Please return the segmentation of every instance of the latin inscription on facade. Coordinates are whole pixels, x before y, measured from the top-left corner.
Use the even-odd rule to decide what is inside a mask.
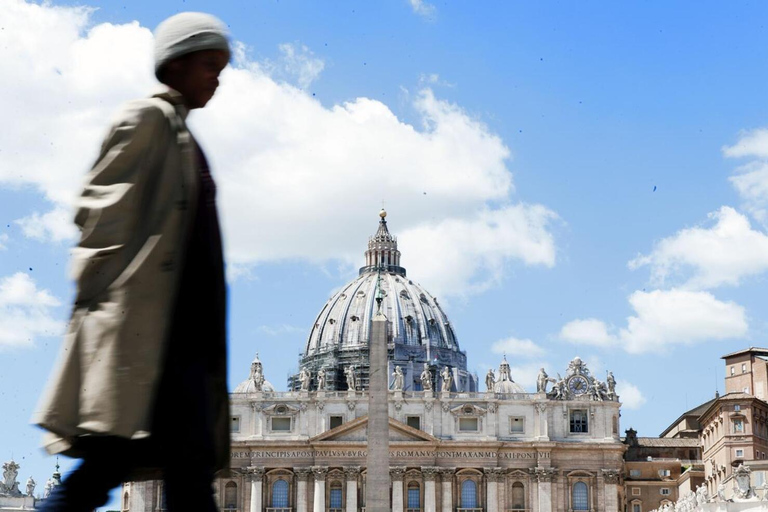
[[[410,458],[427,458],[434,457],[442,459],[515,459],[533,460],[550,458],[550,454],[546,452],[537,453],[528,451],[524,452],[464,451],[440,451],[436,452],[429,450],[390,450],[390,457],[395,459]],[[275,459],[282,458],[293,459],[316,458],[364,458],[368,455],[366,450],[300,450],[289,451],[267,450],[258,451],[241,451],[231,452],[231,459]]]

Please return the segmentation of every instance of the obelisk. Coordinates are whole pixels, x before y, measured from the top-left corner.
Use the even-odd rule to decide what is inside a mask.
[[[371,328],[371,334],[369,340],[369,395],[367,436],[368,448],[367,453],[366,512],[390,512],[389,490],[390,486],[388,425],[389,421],[388,410],[388,374],[387,349],[387,320],[380,309],[383,298],[381,291],[381,278],[379,274],[376,299],[377,305]]]

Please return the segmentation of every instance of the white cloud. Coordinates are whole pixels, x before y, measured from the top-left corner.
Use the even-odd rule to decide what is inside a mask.
[[[670,350],[674,345],[690,345],[703,342],[737,338],[746,335],[748,326],[744,308],[736,303],[720,301],[707,292],[672,289],[647,292],[636,291],[628,298],[635,314],[627,318],[627,326],[618,330],[608,328],[603,322],[593,319],[571,321],[560,330],[560,338],[573,343],[604,346],[620,346],[630,353],[663,352]]]
[[[32,346],[37,337],[55,336],[63,333],[64,323],[55,319],[52,310],[60,305],[59,301],[46,290],[39,289],[34,281],[28,274],[20,272],[0,279],[0,350],[8,348]]]
[[[436,11],[435,6],[423,0],[409,0],[410,5],[414,12],[419,15],[425,18],[430,19],[435,15]]]
[[[68,208],[59,206],[44,214],[35,212],[28,216],[18,220],[16,222],[22,229],[22,231],[27,237],[41,241],[51,240],[55,242],[60,242],[72,239],[77,235],[77,230],[73,222],[74,215]]]
[[[298,327],[286,324],[281,324],[276,326],[272,326],[262,325],[258,327],[258,330],[270,336],[277,336],[287,334],[292,334],[299,333],[304,334],[307,330],[306,328]]]
[[[734,146],[723,146],[723,153],[728,157],[738,158],[749,157],[768,158],[768,129],[758,129],[750,131],[746,131],[742,133],[740,138]]]
[[[224,70],[219,91],[208,108],[191,114],[189,123],[206,150],[217,182],[228,261],[242,276],[250,265],[279,260],[302,260],[321,265],[332,261],[359,267],[367,238],[375,231],[379,205],[385,200],[392,232],[400,237],[404,265],[414,277],[441,294],[460,295],[481,291],[502,280],[511,262],[549,267],[555,264],[555,246],[550,224],[557,216],[544,206],[513,200],[512,175],[507,166],[511,155],[509,148],[482,123],[456,105],[438,98],[426,87],[410,100],[420,126],[403,123],[383,102],[362,97],[328,108],[296,86],[273,79],[265,66],[249,60],[241,44],[234,45],[236,66]],[[122,101],[144,95],[153,88],[151,31],[136,23],[91,25],[88,9],[32,4],[17,0],[0,3],[7,44],[0,47],[0,111],[14,118],[14,130],[0,131],[0,187],[30,186],[42,192],[52,205],[50,213],[19,212],[20,224],[29,237],[55,239],[70,237],[63,222],[112,116]],[[316,78],[322,65],[304,47],[284,46],[282,51],[294,61],[297,81],[306,84]],[[425,245],[422,234],[435,244]]]
[[[547,368],[547,364],[541,361],[534,363],[528,363],[520,365],[514,365],[512,360],[510,363],[510,371],[512,379],[519,384],[528,392],[535,392],[537,385],[537,378],[541,368]]]
[[[283,72],[294,79],[300,88],[305,89],[309,87],[311,83],[318,79],[323,70],[325,65],[323,60],[314,56],[314,54],[307,46],[297,43],[286,43],[279,45],[281,57],[278,63],[279,71]]]
[[[616,390],[623,407],[633,410],[638,409],[644,404],[646,403],[646,399],[638,387],[626,381],[621,380],[617,380],[616,385]]]
[[[562,328],[560,332],[560,337],[568,341],[583,345],[590,345],[604,347],[610,347],[616,343],[615,336],[609,334],[609,328],[603,321],[593,318],[587,319],[579,319],[571,321]]]
[[[535,344],[532,340],[510,337],[494,343],[491,348],[492,352],[499,354],[505,354],[510,356],[510,358],[525,358],[540,357],[546,353],[543,348]]]
[[[760,222],[765,226],[768,225],[768,162],[753,162],[737,169],[737,174],[729,178],[729,180],[737,191],[744,201],[746,209]]]
[[[505,274],[507,264],[512,260],[517,260],[529,265],[540,265],[551,267],[555,264],[556,251],[553,237],[549,230],[549,223],[557,217],[553,212],[539,205],[518,204],[495,210],[486,210],[469,218],[449,218],[436,223],[427,223],[399,232],[404,264],[408,271],[436,295],[468,295],[484,291],[500,282]]]
[[[732,184],[739,194],[744,202],[744,207],[759,221],[768,227],[768,129],[763,128],[744,132],[735,145],[723,147],[723,152],[726,157],[739,158],[750,158],[754,160],[736,169],[736,174],[729,179]]]
[[[683,287],[693,289],[707,289],[723,285],[738,285],[744,278],[762,273],[768,270],[768,236],[763,232],[752,229],[749,219],[732,208],[725,206],[708,216],[716,222],[714,226],[683,229],[674,235],[658,242],[651,254],[639,257],[629,262],[630,268],[635,269],[647,265],[651,268],[652,280],[657,284],[663,284],[670,276],[689,275]]]
[[[7,244],[9,240],[9,236],[8,235],[4,233],[0,233],[0,250],[7,250]]]

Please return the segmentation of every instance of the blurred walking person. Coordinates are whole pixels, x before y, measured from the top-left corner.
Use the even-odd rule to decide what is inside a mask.
[[[167,510],[173,512],[185,510],[215,512],[212,488],[214,472],[229,465],[228,395],[226,385],[226,288],[214,183],[205,156],[186,126],[188,111],[205,107],[218,87],[218,76],[231,59],[227,31],[221,20],[203,13],[181,13],[162,22],[155,31],[155,74],[164,87],[155,96],[127,103],[111,127],[78,201],[75,221],[82,235],[73,253],[73,269],[77,290],[71,321],[53,374],[32,421],[48,431],[44,442],[46,450],[82,459],[80,464],[43,504],[43,511],[91,511],[107,502],[109,490],[126,480],[163,478]]]

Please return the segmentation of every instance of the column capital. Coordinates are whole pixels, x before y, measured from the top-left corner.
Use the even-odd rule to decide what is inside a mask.
[[[539,482],[552,482],[557,476],[558,472],[556,468],[538,467],[530,468],[529,471],[536,477]]]
[[[484,472],[489,482],[499,482],[503,481],[506,473],[506,470],[503,468],[484,468]]]
[[[425,481],[435,481],[437,475],[440,468],[438,467],[426,466],[428,467],[422,467],[421,470]]]
[[[614,469],[602,469],[602,475],[604,479],[605,483],[612,484],[618,484],[619,480],[620,472]]]
[[[315,480],[324,480],[326,475],[328,471],[328,468],[324,466],[313,466],[312,465],[311,470],[315,478]]]
[[[344,467],[343,470],[348,481],[349,480],[356,480],[360,474],[361,470],[361,466],[350,466],[348,467]]]
[[[456,468],[439,468],[438,471],[443,480],[444,481],[452,479],[453,476],[456,470]]]
[[[307,481],[309,476],[312,472],[312,469],[309,467],[296,467],[298,468],[293,468],[293,470],[299,481]]]
[[[249,476],[252,481],[260,481],[263,477],[266,470],[262,467],[248,466],[250,467],[246,467],[244,473]]]
[[[393,481],[402,481],[405,474],[406,468],[402,466],[398,466],[396,467],[390,467],[389,469],[390,475]]]

